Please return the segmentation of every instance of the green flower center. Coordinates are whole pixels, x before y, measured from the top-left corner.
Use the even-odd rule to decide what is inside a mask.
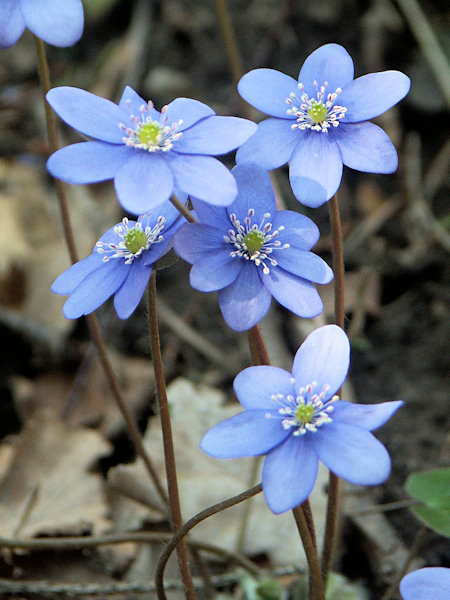
[[[313,100],[310,106],[307,111],[308,115],[315,124],[322,123],[326,118],[328,114],[327,107],[320,101]]]
[[[143,248],[147,247],[149,241],[145,232],[142,229],[134,228],[127,231],[123,238],[126,247],[132,254],[136,254]]]
[[[158,145],[161,140],[162,134],[162,130],[160,126],[157,122],[152,121],[148,121],[139,129],[137,133],[139,142],[148,146]]]
[[[250,255],[252,255],[256,252],[259,252],[264,244],[265,238],[264,234],[258,230],[250,230],[245,236],[243,241],[247,250]]]
[[[295,413],[295,417],[298,422],[304,424],[312,422],[315,412],[315,407],[311,404],[306,404],[300,403],[297,408]]]

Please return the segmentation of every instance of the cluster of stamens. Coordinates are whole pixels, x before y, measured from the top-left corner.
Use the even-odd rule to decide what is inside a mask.
[[[284,225],[273,231],[272,230],[272,223],[266,221],[271,217],[270,213],[265,213],[260,223],[251,223],[255,213],[254,209],[250,208],[247,215],[244,220],[244,224],[240,222],[235,213],[231,214],[230,219],[234,229],[229,228],[228,235],[224,236],[224,240],[236,248],[229,253],[233,257],[240,257],[254,262],[256,266],[262,265],[264,274],[268,274],[270,270],[269,266],[276,266],[278,263],[271,255],[274,250],[283,250],[289,248],[289,243],[282,244],[277,238],[282,230],[284,230]]]
[[[287,110],[287,114],[296,116],[296,122],[291,126],[293,130],[298,129],[302,130],[309,129],[326,133],[331,126],[337,127],[342,119],[344,119],[346,111],[345,107],[334,104],[338,96],[342,92],[342,88],[337,88],[335,92],[326,94],[326,90],[328,83],[326,82],[319,88],[317,81],[313,81],[316,89],[316,98],[309,98],[308,94],[304,91],[304,86],[301,82],[297,86],[302,93],[299,99],[293,91],[285,102],[291,107]]]
[[[119,237],[123,239],[118,243],[106,243],[99,240],[96,244],[97,253],[104,254],[103,261],[107,263],[110,259],[117,258],[125,259],[125,264],[129,264],[153,244],[162,242],[164,238],[161,234],[166,220],[164,216],[159,216],[157,220],[156,225],[152,228],[148,225],[143,228],[141,222],[134,223],[133,227],[129,227],[129,220],[125,217],[114,229],[114,233]]]
[[[122,139],[128,147],[145,150],[149,152],[155,152],[159,151],[166,152],[172,149],[173,143],[182,136],[182,132],[176,131],[183,123],[182,119],[175,123],[168,124],[165,114],[167,107],[162,108],[160,121],[154,121],[151,117],[151,112],[154,104],[150,101],[146,104],[141,105],[138,116],[131,114],[130,119],[133,125],[130,127],[122,123],[119,124],[120,129],[126,134]],[[132,104],[128,103],[129,107]]]
[[[270,400],[282,406],[277,410],[282,420],[282,425],[284,429],[294,428],[293,436],[298,436],[303,435],[308,432],[316,432],[317,428],[332,421],[329,415],[334,409],[333,403],[339,399],[339,396],[335,395],[330,399],[325,402],[324,400],[329,388],[327,384],[319,394],[313,392],[318,383],[314,382],[305,387],[300,388],[299,393],[296,397],[293,395],[273,394]],[[273,418],[273,414],[267,413],[266,418]],[[295,380],[293,377],[291,381],[295,387]]]

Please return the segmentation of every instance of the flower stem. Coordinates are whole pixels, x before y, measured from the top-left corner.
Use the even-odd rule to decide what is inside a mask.
[[[171,517],[172,527],[175,534],[182,528],[182,521],[177,479],[175,458],[170,417],[160,346],[160,342],[156,308],[156,271],[154,270],[150,279],[148,293],[148,307],[149,329],[153,364],[160,415],[163,441],[166,473]],[[184,586],[186,600],[197,600],[190,570],[186,544],[182,539],[177,546],[177,558],[181,576]]]
[[[248,331],[248,338],[251,356],[253,365],[270,365],[270,361],[266,346],[260,329],[259,325],[256,325]]]
[[[310,583],[309,590],[309,600],[325,600],[324,586],[322,580],[321,570],[316,546],[310,532],[304,510],[302,504],[292,510],[302,542],[304,547],[309,569],[309,579]]]
[[[233,26],[231,17],[228,8],[226,0],[215,0],[215,8],[228,59],[234,82],[236,85],[244,73],[242,59]]]
[[[344,301],[344,268],[342,231],[339,207],[337,195],[336,193],[328,203],[332,242],[332,259],[334,275],[334,298],[335,324],[344,329],[345,312]],[[323,580],[325,587],[327,582],[328,573],[331,567],[338,533],[340,516],[340,480],[334,473],[330,472],[329,479],[327,512],[324,541],[322,556],[322,574]]]
[[[193,215],[189,209],[174,195],[170,196],[170,201],[173,205],[180,213],[180,214],[184,216],[188,222],[195,223],[197,222],[197,220]]]

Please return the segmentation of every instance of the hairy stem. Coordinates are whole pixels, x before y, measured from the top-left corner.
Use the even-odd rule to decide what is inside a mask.
[[[324,586],[322,580],[321,570],[316,546],[305,517],[305,512],[301,504],[292,510],[305,551],[309,569],[309,600],[325,600]]]

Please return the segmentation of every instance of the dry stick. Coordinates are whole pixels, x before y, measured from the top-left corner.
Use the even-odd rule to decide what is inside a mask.
[[[144,447],[141,436],[132,416],[123,398],[117,379],[110,363],[105,344],[98,321],[94,313],[86,316],[92,339],[99,355],[100,361],[111,390],[126,423],[131,438],[136,450],[143,460],[149,474],[162,500],[167,505],[168,501],[166,493],[160,482]],[[45,97],[50,88],[50,80],[48,63],[46,57],[44,41],[34,36],[41,87],[43,95],[50,152],[52,153],[58,150],[59,146],[55,119],[54,114],[47,102]],[[64,236],[72,263],[78,262],[78,255],[71,225],[64,185],[62,181],[55,179],[58,201],[60,206]]]
[[[148,292],[148,308],[149,330],[153,363],[162,430],[165,463],[172,527],[175,534],[179,531],[182,526],[181,508],[179,498],[174,449],[169,408],[164,377],[156,309],[156,270],[151,275]],[[190,571],[189,562],[186,544],[183,539],[177,547],[177,556],[181,577],[183,581],[186,600],[196,600],[196,595]]]
[[[309,571],[310,592],[309,595],[311,600],[325,600],[324,585],[322,582],[321,570],[316,546],[312,537],[305,517],[305,513],[301,505],[292,510],[297,526],[300,537],[301,537],[308,563]]]
[[[174,550],[187,534],[190,530],[202,521],[209,517],[248,499],[254,496],[262,491],[262,486],[259,484],[240,494],[205,509],[187,521],[172,538],[163,551],[158,561],[155,577],[155,583],[158,600],[167,600],[164,589],[164,575],[165,567],[171,555]]]
[[[328,202],[332,241],[332,250],[334,278],[334,298],[335,324],[344,329],[345,312],[344,303],[344,268],[342,231],[339,207],[337,193]],[[340,481],[338,477],[330,471],[329,480],[328,497],[326,521],[323,550],[322,555],[322,573],[323,583],[326,588],[327,578],[332,562],[338,531],[338,523],[340,511]]]

